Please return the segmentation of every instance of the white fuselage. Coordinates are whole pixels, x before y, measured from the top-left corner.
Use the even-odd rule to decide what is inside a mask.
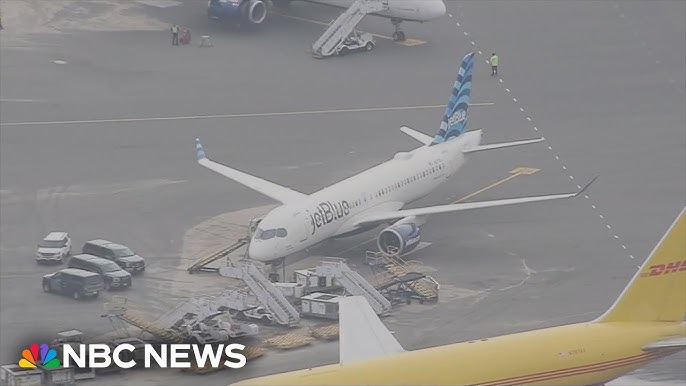
[[[433,146],[424,146],[409,152],[397,153],[394,158],[312,194],[300,201],[279,206],[267,214],[259,224],[259,231],[255,233],[249,247],[249,254],[252,259],[263,261],[272,261],[309,247],[330,238],[361,230],[353,224],[363,216],[376,211],[392,211],[397,210],[414,201],[427,195],[453,175],[464,163],[463,149],[480,144],[481,130],[466,133],[447,142]],[[281,233],[281,237],[273,235]]]
[[[433,20],[443,16],[446,12],[446,7],[443,0],[388,0],[388,9],[373,14],[380,16],[403,20],[421,22]],[[344,8],[349,8],[356,0],[305,0],[310,2],[315,3]]]

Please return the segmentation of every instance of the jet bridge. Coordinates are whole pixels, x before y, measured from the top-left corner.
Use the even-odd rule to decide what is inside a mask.
[[[356,27],[367,14],[383,11],[388,9],[388,0],[356,0],[349,8],[330,24],[328,28],[312,46],[312,55],[317,58],[322,58],[336,54],[342,46],[347,38],[351,35]]]

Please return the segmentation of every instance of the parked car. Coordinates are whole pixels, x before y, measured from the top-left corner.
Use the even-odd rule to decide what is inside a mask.
[[[62,263],[65,258],[71,253],[72,243],[68,233],[66,232],[61,232],[55,231],[49,233],[45,238],[38,243],[38,248],[36,254],[36,260],[39,264],[46,262],[57,262]]]
[[[131,274],[128,272],[122,269],[116,264],[109,260],[95,256],[86,254],[80,254],[71,257],[68,264],[69,268],[77,268],[100,274],[103,278],[105,287],[106,289],[117,288],[125,288],[130,287],[132,283]]]
[[[51,274],[44,275],[42,279],[42,285],[44,292],[51,292],[71,296],[75,299],[79,299],[83,297],[90,296],[97,297],[104,288],[104,282],[102,277],[97,273],[79,269],[71,268],[66,268]]]
[[[123,245],[106,240],[100,239],[96,240],[92,240],[85,243],[82,249],[82,253],[96,256],[113,261],[125,270],[132,273],[139,273],[145,271],[145,260],[132,251],[131,249]]]

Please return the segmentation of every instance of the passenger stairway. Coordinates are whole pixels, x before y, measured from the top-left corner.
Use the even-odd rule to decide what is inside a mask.
[[[105,312],[102,316],[108,317],[113,324],[115,319],[138,328],[158,338],[162,339],[168,343],[184,343],[185,338],[168,329],[162,328],[155,322],[150,321],[129,311],[126,305],[128,301],[125,297],[115,296],[110,301],[104,304]],[[120,328],[124,331],[124,327]]]
[[[353,295],[364,296],[377,314],[381,315],[389,313],[392,307],[390,301],[383,296],[380,292],[357,272],[352,270],[342,261],[336,262],[325,262],[316,268],[317,275],[321,276],[325,276],[329,275],[333,276],[335,281]]]
[[[227,247],[223,247],[211,253],[202,255],[190,266],[186,269],[190,274],[199,271],[206,271],[215,272],[219,270],[218,268],[207,267],[207,265],[225,257],[228,259],[228,256],[232,253],[245,245],[249,243],[250,237],[238,239],[234,244]]]
[[[250,289],[260,303],[268,309],[274,316],[276,322],[282,325],[291,326],[296,325],[300,319],[300,315],[293,305],[288,301],[281,290],[265,277],[263,273],[254,263],[243,261],[233,265],[220,268],[220,275],[243,280]]]
[[[334,21],[330,24],[328,28],[312,46],[312,55],[317,58],[322,58],[336,54],[338,50],[342,45],[346,38],[352,33],[355,28],[367,14],[383,11],[388,9],[388,0],[356,0],[351,6]]]

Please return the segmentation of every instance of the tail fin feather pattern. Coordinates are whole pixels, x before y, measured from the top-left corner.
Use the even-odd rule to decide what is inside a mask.
[[[474,53],[472,52],[465,56],[460,67],[451,95],[442,120],[440,128],[431,145],[435,145],[446,141],[461,134],[465,131],[467,120],[467,113],[469,104],[474,63]]]

